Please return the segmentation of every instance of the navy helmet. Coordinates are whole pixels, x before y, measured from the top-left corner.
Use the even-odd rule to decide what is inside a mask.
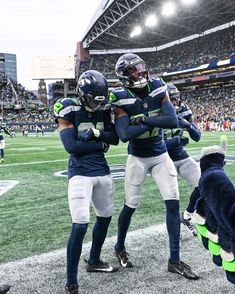
[[[169,94],[170,99],[172,103],[176,108],[180,107],[181,103],[181,96],[180,92],[176,86],[170,83],[167,83],[167,90]]]
[[[144,61],[137,55],[132,53],[128,53],[119,57],[118,61],[116,63],[115,70],[116,74],[123,85],[129,88],[142,88],[146,86],[147,85],[148,75],[148,70],[146,70],[146,66]]]
[[[77,93],[80,99],[82,104],[85,108],[87,111],[92,112],[99,110],[108,100],[108,83],[105,77],[99,72],[95,70],[88,70],[84,72],[80,75],[80,76],[77,83]]]

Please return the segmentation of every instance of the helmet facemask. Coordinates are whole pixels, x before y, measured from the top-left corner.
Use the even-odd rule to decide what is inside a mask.
[[[81,99],[85,108],[88,112],[94,112],[100,109],[107,101],[108,100],[106,96],[95,96],[94,98],[92,94],[87,94],[85,95],[80,93],[81,95]],[[81,92],[80,90],[79,92]]]
[[[81,75],[78,81],[77,92],[82,104],[87,111],[90,112],[94,112],[100,109],[108,100],[108,84],[106,80],[102,74],[94,70],[88,70]]]
[[[115,70],[118,77],[124,86],[128,87],[129,88],[142,88],[146,86],[147,85],[148,77],[148,72],[145,65],[144,61],[138,56],[134,54],[126,54],[122,56],[121,57],[116,64],[116,68]]]

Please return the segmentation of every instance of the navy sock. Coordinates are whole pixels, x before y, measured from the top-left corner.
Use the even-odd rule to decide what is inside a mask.
[[[192,193],[190,197],[190,200],[188,206],[186,210],[187,212],[192,213],[194,212],[196,203],[199,198],[200,198],[200,194],[198,186],[197,188],[196,186]]]
[[[88,224],[83,224],[73,223],[71,232],[67,247],[67,281],[66,285],[67,287],[73,284],[78,284],[77,281],[78,264],[81,255],[82,247],[83,240],[87,230]]]
[[[118,233],[117,242],[115,246],[115,251],[119,253],[120,252],[124,249],[125,240],[126,236],[131,220],[131,218],[135,210],[134,208],[131,208],[126,205],[124,205],[123,209],[119,216],[118,223]]]
[[[108,228],[109,225],[111,220],[111,216],[106,218],[104,217],[98,217],[97,215],[97,220],[95,224],[93,229],[92,240],[92,246],[90,252],[89,264],[94,264],[99,262],[100,260],[101,249],[105,240],[107,234]]]
[[[4,156],[4,149],[0,149],[1,153],[1,157],[3,160]]]
[[[166,209],[166,221],[167,229],[169,237],[170,253],[170,261],[174,263],[180,260],[179,252],[180,250],[180,222],[179,205],[179,201],[177,200],[167,200],[165,201]]]

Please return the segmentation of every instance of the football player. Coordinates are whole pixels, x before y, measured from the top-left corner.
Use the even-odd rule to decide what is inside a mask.
[[[169,95],[171,101],[175,108],[179,118],[179,128],[167,130],[164,135],[165,141],[170,158],[173,160],[176,169],[179,175],[187,181],[194,189],[190,197],[189,203],[185,211],[182,213],[181,218],[182,223],[187,226],[190,231],[195,236],[197,236],[197,231],[192,221],[192,217],[195,209],[195,205],[200,195],[198,187],[198,183],[201,175],[199,164],[190,156],[188,154],[184,148],[189,142],[188,137],[183,136],[183,132],[187,131],[191,139],[197,142],[201,139],[201,132],[200,130],[193,121],[192,112],[188,105],[182,102],[179,90],[172,84],[168,83],[167,88]]]
[[[125,203],[118,220],[118,233],[117,242],[115,246],[115,252],[120,264],[125,268],[129,268],[133,266],[125,249],[125,239],[131,220],[132,215],[140,203],[142,186],[149,171],[157,186],[165,202],[166,208],[166,221],[170,244],[170,257],[168,261],[168,271],[179,274],[188,279],[198,279],[198,274],[192,271],[191,268],[180,259],[180,225],[179,202],[179,195],[176,169],[167,152],[166,145],[163,138],[163,132],[162,128],[173,128],[177,126],[177,117],[175,109],[169,99],[165,84],[160,78],[150,78],[144,62],[137,54],[128,53],[121,56],[116,63],[115,71],[123,87],[113,89],[110,95],[110,99],[114,108],[116,130],[119,137],[123,142],[129,141],[128,148],[128,157],[126,165],[125,182]]]
[[[111,121],[111,105],[107,103],[108,99],[108,85],[107,81],[103,75],[97,71],[93,70],[87,70],[79,78],[77,88],[79,99],[62,99],[56,102],[54,106],[55,114],[59,124],[61,140],[65,149],[70,155],[68,165],[68,194],[69,206],[72,219],[72,229],[67,248],[67,282],[64,292],[78,294],[78,284],[77,277],[78,265],[82,249],[82,243],[87,230],[90,216],[89,211],[90,203],[92,203],[96,213],[97,218],[93,229],[92,242],[89,259],[87,261],[87,272],[114,272],[118,269],[105,262],[101,261],[100,257],[101,249],[105,239],[113,210],[113,206],[114,184],[104,154],[108,149],[110,144],[117,145],[119,140],[115,130],[114,124]]]
[[[4,154],[5,142],[4,137],[2,133],[2,131],[0,131],[0,163],[3,163],[4,161]]]

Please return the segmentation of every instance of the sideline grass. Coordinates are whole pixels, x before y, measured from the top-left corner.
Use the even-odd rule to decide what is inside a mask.
[[[0,245],[1,251],[0,262],[15,260],[25,257],[65,247],[70,230],[71,224],[67,201],[67,178],[55,177],[53,173],[67,169],[67,160],[68,156],[61,145],[58,134],[52,135],[38,138],[31,136],[25,138],[19,135],[12,139],[6,137],[5,164],[0,165],[0,180],[17,180],[20,182],[15,188],[0,196]],[[165,217],[165,207],[158,190],[152,180],[148,178],[145,183],[140,207],[136,212],[132,220],[131,230],[147,227],[164,221]],[[187,148],[188,152],[193,156],[198,158],[202,147],[214,144],[219,144],[219,140],[221,133],[203,133],[202,140],[198,143],[190,142]],[[123,205],[123,180],[116,181],[115,209],[109,232],[109,236],[115,235],[117,230],[117,217]],[[125,164],[126,158],[126,144],[120,143],[119,145],[111,148],[107,154],[107,160],[110,165],[117,164]],[[180,177],[179,182],[181,198],[181,210],[185,209],[190,194],[192,190]],[[226,133],[228,140],[228,154],[235,155],[235,138],[234,133]],[[225,168],[232,181],[235,182],[235,164],[227,164]],[[93,211],[91,209],[91,224],[85,239],[90,241],[91,235],[91,229],[95,219]]]

